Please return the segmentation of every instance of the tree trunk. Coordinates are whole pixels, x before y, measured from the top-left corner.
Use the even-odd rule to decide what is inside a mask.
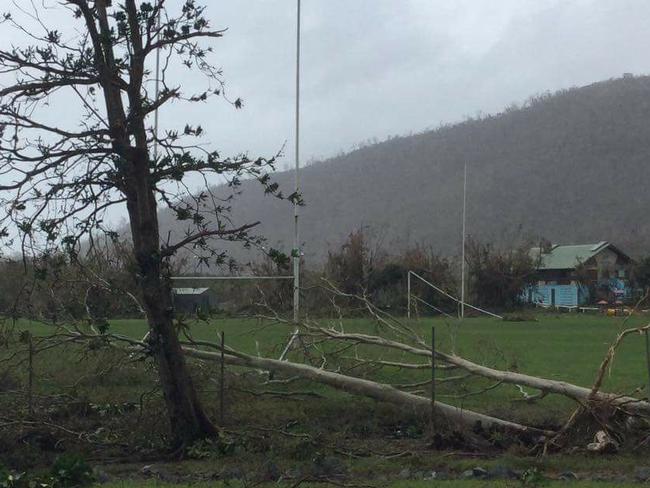
[[[172,437],[172,448],[182,449],[197,440],[215,435],[217,430],[205,413],[198,399],[173,322],[173,308],[170,283],[165,270],[166,265],[160,257],[160,249],[157,207],[154,194],[148,183],[148,173],[145,167],[136,163],[136,167],[141,168],[141,173],[134,175],[137,183],[131,186],[127,196],[127,206],[129,213],[135,256],[139,273],[139,282],[150,331],[149,341],[157,366],[161,385],[167,409]]]
[[[156,183],[148,150],[149,142],[145,120],[147,114],[142,93],[146,54],[144,50],[141,28],[143,21],[139,17],[138,8],[134,0],[126,0],[125,5],[129,26],[129,35],[126,40],[129,53],[128,85],[126,91],[114,49],[117,42],[109,20],[110,0],[97,0],[93,2],[69,2],[75,4],[84,18],[93,47],[94,62],[103,94],[115,163],[115,184],[125,196],[130,223],[134,255],[138,268],[138,284],[141,291],[150,331],[150,346],[158,368],[161,385],[166,403],[174,448],[181,449],[196,440],[215,434],[216,429],[206,416],[198,400],[173,323],[173,313],[169,280],[163,276],[166,264],[161,255],[157,205],[155,195]],[[124,91],[128,97],[128,116],[124,104]],[[165,9],[160,1],[159,8]]]
[[[149,315],[150,343],[153,349],[168,414],[172,436],[172,448],[181,449],[199,439],[216,435],[217,431],[206,415],[199,401],[171,318],[171,301],[167,293],[169,288],[163,285],[151,296],[145,300]]]

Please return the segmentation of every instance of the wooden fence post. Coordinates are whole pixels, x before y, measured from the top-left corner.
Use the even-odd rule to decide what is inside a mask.
[[[31,333],[29,333],[28,344],[28,390],[27,394],[28,412],[29,416],[32,417],[34,413],[33,402],[33,379],[34,375],[33,368],[33,354],[34,356],[33,339]]]
[[[432,436],[435,432],[435,400],[436,394],[435,375],[435,326],[432,326],[431,329],[431,400],[430,423],[431,430]]]
[[[647,329],[645,332],[646,358],[646,362],[648,374],[648,389],[646,393],[647,398],[650,399],[650,337],[649,332]]]
[[[224,404],[225,382],[225,357],[224,359],[225,351],[225,334],[223,330],[221,333],[221,343],[220,366],[220,405],[220,425],[223,426],[224,424]]]

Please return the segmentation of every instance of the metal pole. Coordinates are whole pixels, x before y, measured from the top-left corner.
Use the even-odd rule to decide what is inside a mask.
[[[296,85],[295,89],[296,93],[295,108],[295,190],[297,196],[300,188],[299,171],[299,160],[300,154],[299,150],[300,110],[300,31],[301,9],[301,0],[297,0],[296,39]],[[300,301],[300,259],[301,257],[299,237],[299,210],[297,201],[294,201],[294,242],[292,256],[293,254],[293,319],[296,324],[299,319]]]
[[[410,269],[407,274],[407,301],[408,299],[407,308],[407,318],[410,319],[411,317],[411,274]]]
[[[461,263],[461,293],[460,314],[460,318],[464,319],[465,295],[465,250],[466,228],[466,201],[467,179],[467,164],[465,161],[464,168],[463,200],[462,221],[462,240]]]
[[[431,331],[431,400],[430,423],[432,435],[435,431],[435,367],[435,328],[436,327],[432,326]]]
[[[645,331],[646,353],[646,359],[648,374],[648,385],[647,398],[650,399],[650,338],[649,331],[647,330]]]
[[[221,333],[221,343],[220,366],[220,383],[219,381],[220,389],[220,425],[223,426],[224,424],[224,403],[225,381],[225,357],[224,359],[225,351],[225,334],[223,330]]]
[[[299,330],[297,327],[293,332],[288,342],[282,352],[278,360],[283,362],[286,358],[294,342],[299,335]]]
[[[156,74],[155,85],[155,102],[157,102],[159,96],[160,90],[160,46],[156,50],[156,55],[155,70]],[[159,112],[157,107],[154,113],[154,160],[158,160],[158,142]],[[161,15],[161,11],[162,9],[159,3],[159,8],[157,16],[157,29],[160,33]]]

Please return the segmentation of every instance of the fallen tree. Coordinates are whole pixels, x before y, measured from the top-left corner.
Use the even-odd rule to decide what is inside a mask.
[[[546,442],[557,437],[558,432],[535,427],[461,408],[438,401],[432,405],[430,398],[403,391],[394,386],[306,364],[255,356],[226,347],[221,356],[221,346],[216,343],[189,339],[183,342],[183,352],[188,357],[203,361],[221,361],[222,356],[225,364],[281,374],[319,383],[351,394],[397,405],[427,419],[433,414],[437,424],[451,430],[474,432],[497,430],[506,432],[514,436],[525,437],[534,442]],[[563,382],[499,370],[477,364],[455,355],[436,353],[436,359],[464,370],[476,376],[493,379],[508,383],[540,386],[546,392],[560,394],[578,401],[582,408],[596,407],[596,403],[619,409],[627,415],[645,415],[649,403],[635,398],[606,393],[593,396],[594,390]],[[357,344],[370,344],[403,350],[417,356],[431,356],[431,352],[420,348],[381,337],[362,334],[346,333],[320,327],[320,332],[339,340],[353,341]],[[147,353],[148,345],[147,340],[137,340],[123,336],[109,334],[102,337],[113,344],[125,342],[132,353]],[[88,335],[77,330],[63,335],[79,340],[98,339],[97,335]],[[312,339],[317,336],[314,325],[302,325]],[[411,363],[386,363],[403,367],[416,366]],[[631,329],[624,333],[623,338],[631,333]],[[608,365],[613,354],[610,348]],[[616,345],[620,344],[622,338],[618,338]]]
[[[627,415],[650,416],[650,401],[640,399],[630,396],[600,391],[607,368],[611,367],[617,348],[628,335],[644,333],[650,329],[650,325],[623,330],[611,345],[597,373],[596,380],[591,388],[584,387],[567,382],[492,368],[476,363],[452,353],[446,353],[436,350],[434,358],[431,348],[411,325],[376,307],[366,296],[344,293],[329,281],[323,280],[325,284],[324,289],[332,295],[356,300],[388,335],[393,335],[393,339],[384,336],[345,332],[342,328],[324,327],[315,321],[304,320],[301,324],[302,329],[315,339],[325,339],[377,346],[401,351],[440,362],[444,365],[465,370],[470,374],[519,387],[525,386],[540,391],[534,398],[542,398],[549,394],[558,394],[576,401],[580,407],[589,409],[606,407],[623,413]],[[294,324],[266,307],[273,314],[264,318],[290,326]],[[647,294],[636,304],[635,311],[646,298]],[[264,301],[260,305],[265,306]]]
[[[559,381],[520,373],[495,369],[478,364],[456,355],[435,351],[435,359],[464,370],[474,375],[494,380],[508,384],[521,385],[536,389],[545,394],[559,394],[570,398],[581,404],[598,402],[605,403],[624,410],[629,414],[650,415],[650,403],[630,396],[602,392],[599,390],[600,384],[593,388],[586,388],[563,381]],[[309,332],[317,332],[333,339],[344,341],[349,341],[359,344],[367,344],[396,349],[415,355],[431,358],[433,354],[430,350],[391,340],[382,337],[356,333],[344,333],[331,329],[308,327]],[[647,326],[639,329],[634,329],[628,333],[647,330]]]
[[[593,386],[588,388],[570,383],[482,365],[455,354],[432,350],[411,323],[401,321],[376,308],[363,297],[358,297],[376,321],[376,334],[345,332],[343,320],[338,320],[328,327],[317,321],[305,319],[298,326],[302,354],[307,361],[321,360],[320,365],[306,364],[294,353],[290,362],[284,354],[280,360],[255,356],[210,341],[193,340],[188,328],[182,328],[184,336],[179,342],[186,357],[202,361],[222,361],[226,364],[300,378],[325,385],[352,394],[396,405],[425,419],[434,418],[437,425],[449,431],[463,431],[472,436],[476,433],[489,433],[496,430],[536,443],[561,447],[560,437],[567,438],[579,413],[586,413],[600,428],[616,433],[615,423],[608,420],[633,417],[650,418],[650,402],[635,397],[600,391],[607,369],[611,367],[616,351],[625,338],[635,333],[644,333],[650,329],[650,325],[623,330],[610,347],[598,371]],[[524,386],[538,390],[540,395],[525,395],[527,401],[554,393],[576,401],[578,409],[558,432],[457,407],[403,390],[428,384],[431,380],[399,385],[392,385],[360,377],[352,371],[360,364],[370,365],[374,368],[402,368],[408,370],[420,370],[432,367],[431,360],[436,362],[435,368],[460,371],[458,375],[445,378],[435,378],[435,384],[452,383],[470,377],[486,379],[497,382],[477,393],[485,392],[505,384],[516,385],[522,391]],[[62,343],[90,341],[122,349],[138,355],[151,356],[151,346],[148,335],[140,340],[115,334],[98,332],[92,328],[88,329],[68,327],[46,340]],[[379,348],[389,351],[399,351],[414,358],[426,358],[426,361],[404,359],[397,361],[386,360],[376,357],[360,358],[357,346]],[[295,323],[276,314],[260,316],[272,323],[290,328],[292,338],[296,338]],[[350,359],[357,364],[347,371],[345,365]],[[352,348],[356,353],[349,357]]]
[[[230,353],[224,354],[224,362],[228,364],[299,376],[305,379],[324,384],[334,388],[354,395],[363,396],[409,408],[420,415],[429,415],[432,408],[431,400],[424,397],[405,392],[386,384],[332,372],[309,365],[253,356],[231,350],[227,350]],[[474,429],[478,427],[504,429],[512,433],[521,434],[552,435],[554,432],[527,426],[450,405],[437,401],[433,405],[434,414],[449,425],[455,425],[463,429]],[[199,359],[221,361],[221,355],[217,352],[212,352],[184,346],[184,351],[187,356]],[[214,343],[215,349],[220,347]]]

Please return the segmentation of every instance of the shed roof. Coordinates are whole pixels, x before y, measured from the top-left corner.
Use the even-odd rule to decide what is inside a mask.
[[[610,249],[628,260],[631,259],[608,241],[602,241],[594,244],[572,245],[554,245],[548,253],[542,253],[539,247],[535,247],[531,249],[531,256],[535,259],[542,259],[537,269],[573,269],[581,263],[585,262],[605,249]]]
[[[177,295],[200,295],[208,291],[210,289],[206,287],[202,287],[204,288],[173,288],[173,293]]]

